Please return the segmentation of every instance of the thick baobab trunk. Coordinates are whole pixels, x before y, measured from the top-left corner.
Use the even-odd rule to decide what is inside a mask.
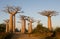
[[[28,27],[28,33],[31,33],[32,31],[32,22],[31,19]]]
[[[26,20],[24,19],[23,18],[22,23],[21,33],[25,33],[26,25]]]
[[[13,32],[15,32],[15,27],[16,23],[15,19],[15,15],[14,14],[14,18],[13,21],[14,19],[13,24]]]
[[[14,15],[10,14],[10,18],[9,25],[9,32],[13,32],[13,16]]]
[[[51,20],[51,16],[48,16],[48,28],[51,32],[52,30],[52,25]]]
[[[6,23],[6,32],[9,32],[9,25],[10,24]]]

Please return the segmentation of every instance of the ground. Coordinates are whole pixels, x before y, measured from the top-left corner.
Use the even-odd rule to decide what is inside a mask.
[[[20,32],[16,32],[13,36],[12,39],[42,39],[44,38],[37,37],[31,36],[33,35],[25,34],[21,34]]]

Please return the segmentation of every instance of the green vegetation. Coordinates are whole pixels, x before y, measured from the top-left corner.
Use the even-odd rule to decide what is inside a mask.
[[[7,33],[4,39],[11,39],[13,35],[13,33]]]
[[[13,35],[13,33],[2,33],[1,31],[0,35],[0,39],[11,39],[11,38]]]
[[[45,27],[44,28],[42,24],[38,24],[36,28],[34,29],[32,33],[34,34],[34,36],[44,37],[44,38],[48,36],[51,36],[53,33],[52,32],[48,30],[49,29]]]
[[[32,32],[33,33],[29,33],[29,37],[31,35],[35,37],[39,37],[45,39],[60,39],[60,27],[57,27],[55,30],[51,31],[47,28],[45,27],[40,23],[39,24],[38,22],[37,27],[34,28]],[[6,33],[5,34],[5,29],[6,25],[4,24],[0,24],[0,39],[11,39],[11,38],[13,35],[13,33],[8,33],[10,32]],[[16,28],[15,30],[18,32],[20,31]],[[27,33],[27,30],[26,31]]]
[[[48,28],[44,27],[43,26],[41,23],[38,23],[36,28],[34,30],[33,28],[32,34],[33,36],[40,37],[44,39],[60,39],[60,28],[56,28],[54,31],[50,31]]]
[[[19,31],[16,27],[15,32],[19,32]]]
[[[13,35],[13,33],[7,33],[5,32],[6,28],[6,25],[2,23],[1,25],[0,23],[0,39],[11,39],[11,38]]]
[[[0,32],[5,32],[6,26],[5,24],[0,24]]]

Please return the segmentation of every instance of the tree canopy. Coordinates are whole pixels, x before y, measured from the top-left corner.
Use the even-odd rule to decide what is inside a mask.
[[[58,15],[58,12],[49,10],[46,10],[38,13],[44,16],[54,16]]]

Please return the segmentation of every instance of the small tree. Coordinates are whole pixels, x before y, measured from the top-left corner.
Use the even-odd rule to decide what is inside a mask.
[[[6,25],[6,32],[9,32],[9,19],[5,20],[4,21]]]
[[[39,33],[43,31],[42,28],[43,30],[43,25],[39,22],[38,21],[37,25],[38,26],[33,29],[33,33]]]

